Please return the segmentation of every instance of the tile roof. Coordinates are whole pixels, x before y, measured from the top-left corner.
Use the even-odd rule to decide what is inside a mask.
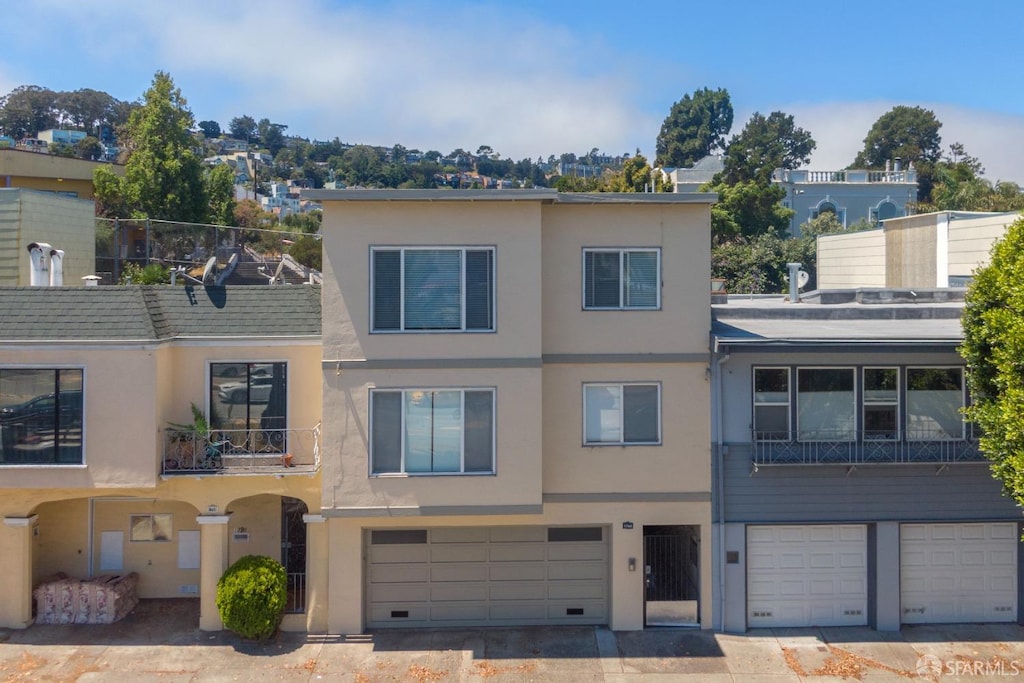
[[[88,287],[32,287],[0,288],[0,342],[35,341],[91,341],[152,342],[180,338],[308,337],[321,335],[320,287],[311,285],[214,287],[190,286],[129,286]]]

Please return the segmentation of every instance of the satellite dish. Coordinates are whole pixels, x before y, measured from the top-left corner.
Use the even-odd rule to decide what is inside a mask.
[[[797,284],[799,289],[803,289],[807,284],[810,278],[808,273],[806,271],[800,270],[797,276]]]
[[[217,260],[215,256],[211,256],[206,263],[203,270],[202,281],[205,284],[210,284],[212,280],[212,277],[216,269]]]

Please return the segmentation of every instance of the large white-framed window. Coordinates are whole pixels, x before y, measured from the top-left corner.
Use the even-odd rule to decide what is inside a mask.
[[[856,437],[856,414],[855,373],[853,367],[802,367],[797,369],[796,414],[798,439],[802,441],[853,441]]]
[[[964,438],[964,423],[961,411],[965,400],[963,367],[906,367],[906,401],[907,439],[914,441],[928,441]]]
[[[659,383],[645,382],[630,383],[586,383],[583,388],[584,412],[584,444],[589,446],[596,445],[659,445],[661,441],[661,387]]]
[[[0,465],[84,465],[83,431],[84,425],[84,370],[80,368],[0,367]]]
[[[495,252],[494,247],[371,247],[371,329],[375,332],[492,332],[495,328],[495,288],[494,284]]]
[[[790,440],[790,369],[786,367],[754,367],[753,372],[753,393],[754,397],[753,416],[753,427],[755,434],[755,440]]]
[[[881,440],[890,441],[899,440],[900,434],[899,418],[900,410],[900,373],[898,367],[863,367],[862,372],[862,385],[863,389],[862,408],[863,431],[865,440]]]
[[[583,248],[583,308],[591,310],[660,310],[661,254],[660,248]]]
[[[494,474],[495,467],[495,390],[491,388],[405,388],[401,389],[375,389],[370,391],[370,420],[371,424],[370,471],[372,475],[401,474]]]

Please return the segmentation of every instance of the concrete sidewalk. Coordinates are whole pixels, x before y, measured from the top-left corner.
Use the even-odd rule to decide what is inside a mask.
[[[0,629],[0,681],[160,682],[239,681],[310,681],[439,683],[443,682],[602,681],[621,683],[644,681],[783,683],[802,681],[979,681],[991,677],[1024,680],[1024,628],[1014,625],[927,626],[906,628],[899,633],[881,634],[866,628],[760,630],[741,635],[719,634],[683,629],[662,629],[618,633],[594,627],[399,630],[360,636],[311,636],[285,633],[266,643],[249,643],[228,632],[206,633],[198,630],[190,601],[147,600],[123,621],[109,625],[38,625],[22,631]]]

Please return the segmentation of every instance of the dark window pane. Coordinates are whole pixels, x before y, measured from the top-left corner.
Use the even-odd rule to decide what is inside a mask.
[[[754,375],[755,394],[755,402],[788,402],[789,398],[788,379],[789,375],[787,368],[757,368]]]
[[[643,252],[627,252],[624,256],[625,261],[626,281],[625,294],[626,298],[625,307],[638,308],[656,308],[658,304],[658,291],[659,287],[658,270],[658,253],[645,251]]]
[[[600,527],[556,527],[548,529],[548,542],[565,542],[598,541],[603,541],[603,529]]]
[[[818,369],[798,369],[798,389],[799,393],[812,392],[853,392],[854,372],[850,369],[834,369],[820,368]]]
[[[894,439],[898,436],[896,407],[892,405],[870,405],[864,407],[864,421],[865,439],[882,439],[889,440]]]
[[[623,389],[623,405],[624,443],[656,443],[659,439],[659,422],[658,389],[657,385],[625,385]]]
[[[427,530],[373,530],[371,533],[371,545],[404,544],[423,544],[427,543]]]
[[[960,391],[962,384],[962,370],[958,368],[909,368],[907,372],[907,380],[908,390],[929,391]]]
[[[374,251],[373,256],[373,328],[377,330],[400,330],[400,310],[401,276],[400,271],[401,253],[397,251]]]
[[[763,405],[755,405],[754,414],[754,428],[757,439],[765,439],[772,440],[787,439],[789,435],[789,407],[784,405]]]
[[[489,391],[466,391],[464,399],[465,408],[464,435],[464,456],[466,472],[493,472],[493,438],[494,430],[493,393]]]
[[[58,463],[81,463],[83,459],[82,430],[84,411],[82,373],[80,369],[63,370],[19,368],[0,370],[0,462],[41,464]]]
[[[494,252],[490,250],[471,250],[466,252],[466,330],[488,330],[493,329],[493,260]]]
[[[592,252],[585,252],[585,306],[597,308],[617,308],[621,306],[620,295],[620,255],[619,251],[609,252]]]
[[[398,392],[374,392],[371,396],[372,425],[371,444],[372,470],[373,474],[401,472],[401,416],[402,394]]]

